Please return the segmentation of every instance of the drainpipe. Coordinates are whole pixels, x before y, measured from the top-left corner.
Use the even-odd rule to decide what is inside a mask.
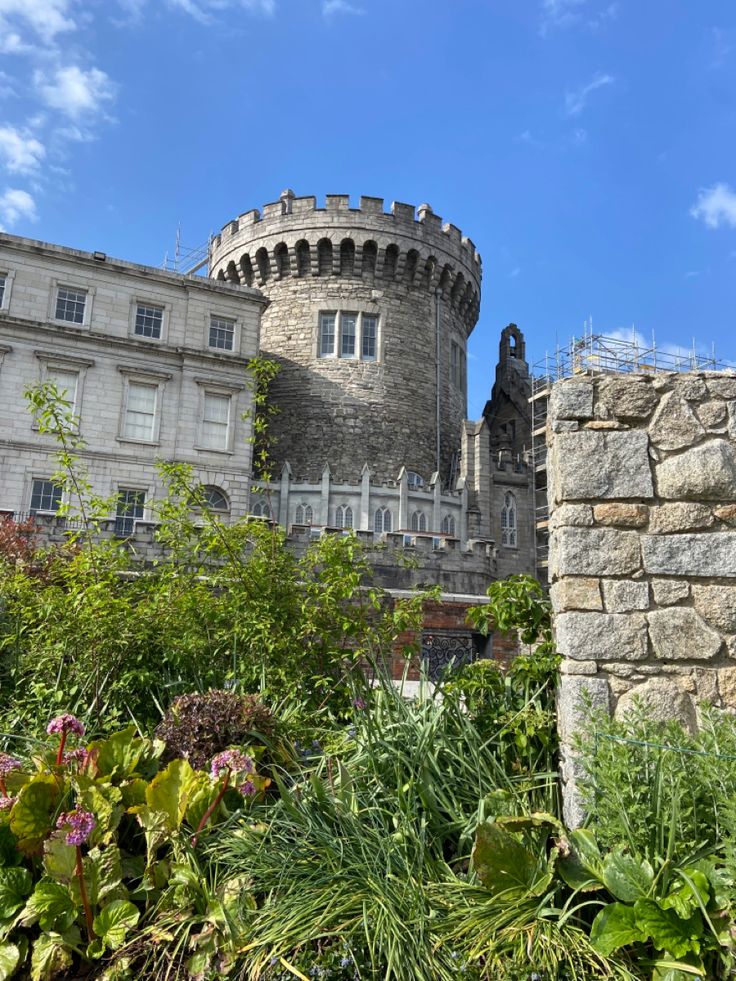
[[[436,321],[435,325],[436,337],[436,416],[436,470],[439,476],[441,484],[441,475],[440,471],[441,463],[440,409],[440,331],[441,309],[440,305],[442,293],[441,289],[437,288],[435,292],[435,296],[436,302],[435,307]]]

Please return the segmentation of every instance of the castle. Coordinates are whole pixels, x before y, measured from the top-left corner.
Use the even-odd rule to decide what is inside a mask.
[[[210,243],[207,277],[174,273],[0,234],[0,512],[39,515],[53,532],[61,492],[51,482],[53,445],[21,408],[23,387],[48,378],[64,390],[78,417],[91,478],[99,492],[117,496],[110,533],[144,535],[159,488],[155,458],[188,461],[206,488],[212,506],[237,518],[247,512],[280,522],[298,548],[316,534],[352,528],[366,542],[390,546],[374,553],[377,578],[396,592],[420,583],[439,584],[444,599],[426,625],[426,657],[430,663],[481,647],[463,620],[468,603],[481,602],[489,581],[518,572],[534,572],[535,546],[529,410],[530,380],[522,333],[512,323],[502,333],[494,387],[480,421],[466,420],[467,342],[480,314],[481,260],[472,242],[424,206],[395,203],[387,213],[382,199],[362,197],[356,209],[345,195],[328,195],[324,207],[287,189],[276,202],[231,220]],[[264,481],[251,473],[250,426],[251,393],[244,380],[246,362],[260,352],[281,367],[269,395],[280,411],[272,418],[272,471]]]

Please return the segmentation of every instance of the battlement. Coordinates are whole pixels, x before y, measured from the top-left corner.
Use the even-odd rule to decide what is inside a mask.
[[[416,206],[395,201],[387,213],[382,198],[362,196],[358,208],[351,208],[349,195],[327,194],[324,207],[318,207],[315,196],[298,197],[291,191],[284,191],[279,200],[246,212],[226,224],[210,243],[209,271],[214,278],[257,287],[289,277],[341,277],[385,284],[392,282],[441,292],[473,325],[478,316],[482,269],[481,258],[473,242],[454,225],[442,221],[427,204]]]

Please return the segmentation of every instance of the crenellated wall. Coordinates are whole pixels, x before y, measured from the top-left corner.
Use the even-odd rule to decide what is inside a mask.
[[[548,429],[550,506],[550,575],[557,644],[563,659],[559,704],[567,820],[574,825],[583,819],[575,786],[579,772],[570,741],[588,713],[581,700],[586,691],[594,706],[622,715],[638,695],[656,720],[676,719],[689,730],[697,726],[697,704],[703,700],[736,710],[736,373],[702,373],[577,377],[558,382],[552,391]]]
[[[396,202],[386,214],[383,199],[362,197],[359,208],[351,208],[348,195],[327,195],[325,208],[317,208],[315,197],[298,197],[286,190],[278,202],[247,213],[225,226],[211,243],[210,275],[237,283],[258,285],[271,302],[262,319],[261,351],[279,361],[281,370],[270,390],[280,412],[270,425],[275,438],[273,455],[279,468],[288,460],[295,478],[318,481],[325,464],[344,482],[357,482],[365,461],[379,481],[392,480],[402,465],[427,480],[439,469],[442,484],[451,485],[466,412],[466,341],[477,320],[480,303],[481,261],[473,244],[453,225],[444,225],[427,204],[416,208]],[[320,348],[320,316],[325,313],[336,314],[337,349],[327,357]],[[353,354],[340,351],[340,321],[351,314],[357,317],[357,345]],[[366,359],[359,348],[364,317],[377,323],[376,354]],[[436,461],[439,413],[439,467]]]

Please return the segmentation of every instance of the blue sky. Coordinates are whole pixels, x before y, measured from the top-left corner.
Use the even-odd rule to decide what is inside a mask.
[[[286,185],[300,194],[363,193],[418,204],[425,201],[474,240],[484,261],[483,307],[470,347],[469,415],[478,417],[492,382],[499,330],[512,319],[525,331],[532,361],[581,331],[588,316],[598,332],[637,331],[661,345],[715,347],[721,359],[736,359],[736,6],[729,0],[302,0],[0,0],[0,227],[15,233],[158,265],[172,248],[179,223],[185,243],[196,245],[236,214],[275,199]]]

